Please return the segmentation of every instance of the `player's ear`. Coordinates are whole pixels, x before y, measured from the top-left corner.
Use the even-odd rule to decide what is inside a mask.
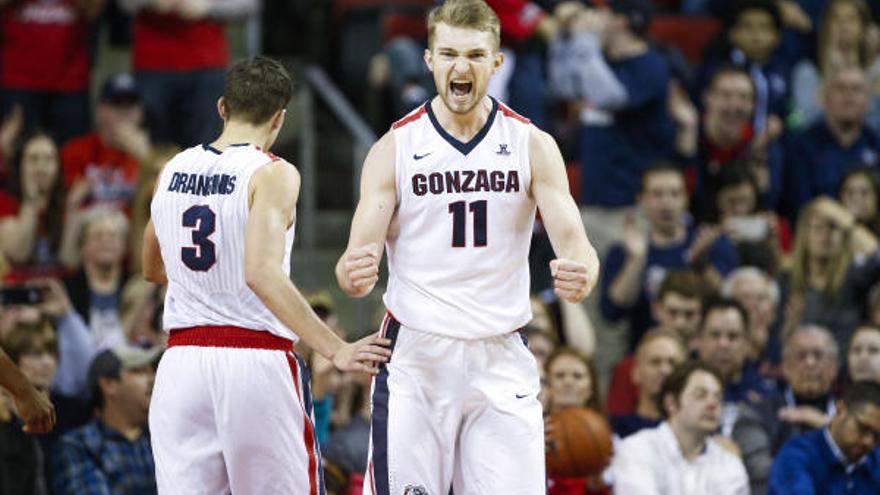
[[[431,48],[426,48],[424,52],[423,58],[426,65],[429,71],[433,72],[433,62],[432,53],[430,49]]]
[[[502,66],[504,62],[504,54],[500,49],[495,52],[494,57],[494,61],[493,74],[497,73],[497,72]]]
[[[218,113],[221,118],[221,119],[226,120],[226,112],[225,99],[223,96],[219,97],[217,103],[217,107]]]
[[[286,109],[282,109],[277,111],[276,111],[271,120],[271,129],[273,130],[280,129],[284,122],[286,114]]]

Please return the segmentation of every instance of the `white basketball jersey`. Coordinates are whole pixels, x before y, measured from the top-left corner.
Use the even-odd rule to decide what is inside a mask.
[[[272,162],[276,157],[252,145],[232,145],[222,152],[207,145],[192,147],[176,155],[163,169],[151,207],[151,216],[155,227],[168,280],[162,327],[167,330],[197,326],[233,326],[264,331],[295,341],[299,338],[274,316],[244,281],[245,229],[249,214],[249,184],[252,176],[259,168]],[[286,233],[285,252],[281,267],[288,275],[294,230],[292,224]]]
[[[484,127],[468,144],[458,141],[441,127],[428,102],[393,126],[396,148],[396,183],[398,202],[387,239],[389,280],[384,302],[395,318],[407,327],[457,338],[474,339],[504,334],[522,326],[530,320],[528,255],[536,207],[529,193],[531,176],[528,145],[531,123],[493,99],[493,107]]]

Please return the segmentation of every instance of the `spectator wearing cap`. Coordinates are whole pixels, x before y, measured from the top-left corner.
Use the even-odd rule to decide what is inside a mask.
[[[155,142],[174,143],[183,148],[212,141],[220,132],[222,125],[217,109],[217,101],[223,93],[226,67],[230,59],[224,26],[226,21],[251,15],[258,11],[260,2],[253,0],[119,0],[122,10],[133,16],[132,53],[132,65],[140,87],[151,137]]]
[[[109,494],[120,495],[145,495],[156,494],[155,469],[147,423],[149,402],[155,374],[154,367],[161,349],[155,348],[149,350],[133,347],[121,346],[103,351],[94,358],[89,369],[89,382],[98,415],[87,424],[62,436],[58,446],[52,457],[53,475],[52,487],[55,495]]]
[[[827,427],[798,436],[786,443],[776,458],[771,471],[768,490],[768,495],[847,494],[873,494],[880,493],[880,426],[880,385],[872,382],[857,382],[848,388],[837,407],[833,418]]]
[[[60,150],[65,183],[72,196],[78,196],[76,200],[78,208],[94,205],[107,205],[124,210],[128,208],[133,197],[139,170],[139,163],[146,158],[150,151],[150,139],[141,127],[144,112],[139,91],[133,76],[124,72],[109,77],[103,84],[96,108],[95,129],[71,140]]]
[[[93,63],[90,44],[90,24],[102,11],[105,0],[23,0],[3,2],[0,11],[2,22],[0,29],[0,107],[4,116],[11,111],[22,112],[25,128],[38,127],[45,129],[60,145],[72,137],[87,131],[90,119],[89,96],[90,69]]]
[[[657,160],[672,157],[675,130],[667,113],[667,95],[670,79],[670,69],[666,59],[648,42],[647,33],[653,10],[648,0],[611,0],[606,7],[582,9],[570,23],[570,32],[561,36],[550,48],[551,60],[550,70],[551,82],[556,94],[566,99],[580,101],[580,124],[577,140],[581,170],[581,196],[584,220],[598,251],[603,254],[614,240],[619,239],[624,215],[623,207],[633,206],[638,195],[642,172]]]

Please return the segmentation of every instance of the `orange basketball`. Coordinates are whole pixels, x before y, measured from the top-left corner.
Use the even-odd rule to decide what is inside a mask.
[[[609,465],[613,454],[612,435],[608,422],[599,413],[587,408],[568,408],[550,416],[549,421],[553,429],[549,436],[546,457],[548,471],[550,475],[565,477],[584,477],[599,474]]]

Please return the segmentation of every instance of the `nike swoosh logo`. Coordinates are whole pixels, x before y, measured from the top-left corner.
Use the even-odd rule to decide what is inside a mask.
[[[432,154],[434,152],[430,152],[422,155],[414,154],[413,157],[414,160],[420,160]]]
[[[530,394],[515,394],[515,395],[517,399],[521,399],[526,397]]]

